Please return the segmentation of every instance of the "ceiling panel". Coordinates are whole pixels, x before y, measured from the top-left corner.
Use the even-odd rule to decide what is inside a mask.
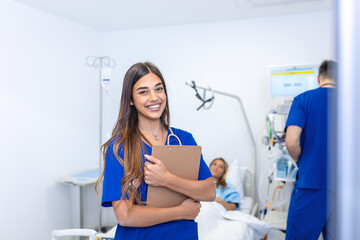
[[[153,27],[182,24],[199,23],[203,22],[232,20],[253,17],[260,17],[285,14],[294,14],[303,12],[320,11],[328,10],[333,8],[333,0],[13,0],[58,16],[72,20],[102,31],[111,31],[138,28]]]

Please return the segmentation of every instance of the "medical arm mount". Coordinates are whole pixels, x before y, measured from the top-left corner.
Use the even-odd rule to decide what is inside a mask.
[[[191,81],[191,85],[187,83],[189,85],[194,89],[196,93],[196,97],[201,101],[202,101],[202,104],[196,109],[199,110],[202,108],[206,109],[207,111],[211,107],[215,99],[214,94],[214,93],[210,87],[207,88],[212,92],[212,97],[207,99],[206,100],[206,95],[207,89],[204,89],[203,96],[202,98],[198,92],[197,87],[195,81]],[[208,106],[204,105],[209,102],[210,102],[210,105]]]
[[[252,132],[246,113],[243,105],[242,101],[239,96],[221,91],[217,90],[214,90],[207,86],[204,86],[196,84],[194,83],[196,82],[192,81],[190,82],[186,82],[186,85],[188,85],[194,89],[195,89],[196,93],[196,97],[200,99],[204,103],[196,110],[198,110],[206,103],[214,100],[215,99],[214,94],[218,94],[226,96],[233,98],[235,98],[238,102],[240,106],[240,109],[243,115],[249,134],[252,143],[255,149],[256,144],[255,143],[255,139]],[[198,89],[202,89],[206,91],[211,91],[213,94],[214,95],[210,98],[206,100],[200,96],[197,90]]]
[[[212,89],[209,87],[196,84],[195,83],[194,81],[189,81],[185,83],[194,89],[195,89],[196,95],[196,97],[200,99],[204,103],[196,110],[198,110],[205,105],[205,103],[212,101],[213,103],[214,99],[214,95],[217,94],[223,95],[229,97],[234,98],[238,101],[242,115],[243,115],[247,128],[252,144],[254,148],[254,172],[256,172],[257,166],[256,162],[257,160],[256,142],[249,123],[242,101],[239,96],[221,91]],[[200,96],[197,90],[198,89],[202,89],[205,91],[204,93],[204,97],[206,91],[208,91],[212,92],[213,96],[210,98],[206,100]],[[254,180],[255,184],[253,185],[256,186],[256,177]],[[204,109],[209,109],[210,105],[209,107]]]

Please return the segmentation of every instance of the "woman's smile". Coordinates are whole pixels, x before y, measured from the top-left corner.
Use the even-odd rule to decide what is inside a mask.
[[[155,120],[159,120],[165,108],[167,99],[163,85],[160,78],[154,73],[150,72],[151,73],[145,75],[136,82],[133,88],[133,103],[138,113],[139,121]]]

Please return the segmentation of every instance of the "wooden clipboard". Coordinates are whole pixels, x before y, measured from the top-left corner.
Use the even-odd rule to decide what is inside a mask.
[[[168,145],[154,145],[152,151],[152,155],[161,160],[164,164],[168,171],[180,177],[193,180],[197,180],[198,176],[201,154],[201,146]],[[180,205],[187,198],[187,196],[164,187],[157,187],[148,185],[146,206],[165,208],[163,207],[172,207]]]

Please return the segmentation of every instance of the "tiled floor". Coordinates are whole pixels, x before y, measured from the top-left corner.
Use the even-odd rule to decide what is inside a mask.
[[[269,234],[268,235],[267,240],[285,240],[285,233],[282,232],[278,230],[271,230]],[[322,235],[320,235],[319,240],[323,240]]]
[[[267,240],[285,240],[285,234],[282,232],[278,230],[271,230],[269,234],[268,235]]]

